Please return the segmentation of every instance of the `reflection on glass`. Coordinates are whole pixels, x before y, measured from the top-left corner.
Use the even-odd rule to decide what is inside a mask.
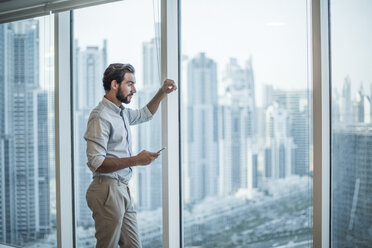
[[[0,243],[21,247],[56,247],[56,229],[54,156],[54,101],[53,52],[53,30],[52,17],[42,17],[44,18],[32,19],[4,24],[0,24]]]
[[[86,150],[86,142],[83,137],[86,130],[88,117],[91,111],[101,101],[104,94],[102,83],[103,72],[110,63],[130,63],[136,68],[136,86],[137,92],[134,96],[131,103],[125,107],[138,108],[145,106],[160,87],[160,36],[159,23],[153,23],[160,18],[156,11],[160,2],[149,0],[137,0],[98,6],[74,11],[74,84],[74,137],[75,197],[76,239],[78,248],[94,246],[96,242],[94,224],[90,210],[87,206],[85,198],[87,188],[92,180],[92,174],[87,165]],[[155,248],[162,247],[162,207],[161,184],[161,159],[159,158],[148,166],[133,167],[133,175],[130,182],[131,194],[136,201],[137,218],[143,247]],[[137,154],[144,149],[151,151],[158,151],[161,147],[161,114],[159,109],[151,121],[132,127],[133,153]],[[95,26],[95,33],[91,32],[90,26]],[[96,17],[103,14],[105,19]]]
[[[181,13],[182,47],[182,105],[181,109],[183,194],[184,247],[293,247],[312,247],[312,170],[310,162],[311,148],[311,88],[308,83],[307,66],[307,38],[306,1],[226,1],[182,1]]]
[[[331,194],[332,198],[331,207],[331,247],[372,247],[372,169],[371,165],[372,159],[372,131],[371,118],[372,76],[371,72],[372,64],[372,50],[370,45],[372,41],[372,18],[370,14],[372,10],[372,2],[364,0],[353,1],[347,0],[332,0],[330,4],[332,70],[332,146],[332,158],[331,163],[332,167]]]

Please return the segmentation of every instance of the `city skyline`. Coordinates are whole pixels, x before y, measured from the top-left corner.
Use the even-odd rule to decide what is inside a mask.
[[[256,111],[263,111],[263,109],[256,107],[254,99],[255,94],[254,90],[255,86],[254,79],[254,65],[251,60],[242,68],[235,59],[231,59],[225,70],[226,75],[223,82],[218,82],[216,76],[216,71],[212,68],[217,68],[216,63],[201,52],[197,57],[188,61],[189,65],[189,74],[187,77],[190,83],[194,82],[200,85],[202,78],[210,80],[210,85],[205,85],[204,91],[200,91],[200,94],[195,94],[191,91],[187,92],[186,97],[191,98],[186,102],[189,102],[188,109],[193,106],[193,112],[202,118],[209,118],[199,122],[195,118],[193,128],[188,128],[185,130],[205,130],[198,134],[194,134],[202,138],[207,129],[212,130],[210,138],[206,139],[204,145],[198,145],[195,147],[203,151],[202,147],[207,147],[205,143],[210,143],[209,139],[216,140],[216,145],[215,150],[210,153],[211,157],[215,157],[220,149],[217,144],[222,142],[220,135],[225,132],[225,144],[223,150],[227,151],[231,150],[231,160],[225,160],[224,155],[219,157],[225,161],[225,169],[222,169],[222,164],[216,161],[215,166],[208,169],[209,173],[200,173],[202,175],[198,180],[188,183],[196,190],[188,189],[185,190],[185,200],[190,203],[197,204],[204,201],[208,197],[217,197],[233,195],[239,192],[243,189],[248,189],[248,194],[251,198],[254,194],[255,190],[267,180],[262,165],[260,161],[265,160],[262,153],[258,154],[260,149],[254,148],[254,143],[260,139],[260,134],[265,134],[266,132],[258,129],[257,119],[259,118]],[[161,200],[157,195],[161,195],[161,167],[155,163],[153,167],[135,168],[132,185],[136,185],[132,193],[138,201],[137,205],[139,212],[139,219],[141,219],[141,212],[154,211],[161,206]],[[150,66],[157,67],[156,50],[156,39],[151,39],[142,43],[144,55],[143,78],[148,78],[144,83],[146,87],[138,90],[136,100],[132,102],[132,107],[142,107],[149,99],[158,88],[155,80],[150,79],[156,77],[157,70],[146,69]],[[138,138],[133,148],[146,149],[159,146],[160,139],[152,139],[150,128],[160,128],[160,120],[155,118],[149,125],[141,125],[132,131]],[[286,100],[289,93],[271,88],[266,100],[267,106],[271,105],[274,99],[284,107],[291,106],[292,110],[297,105],[293,105],[297,101]],[[75,58],[76,64],[86,64],[80,60],[90,57],[82,54],[93,52],[106,51],[105,42],[101,42],[101,47],[76,48],[77,52]],[[198,174],[193,168],[201,168],[208,165],[209,159],[201,160],[202,164],[198,166],[190,167],[192,157],[194,156],[197,162],[199,159],[193,155],[188,157],[187,164],[183,163],[185,167],[184,176],[186,182],[190,176],[190,172]],[[80,206],[77,207],[78,215],[78,225],[86,223],[85,227],[87,231],[92,227],[91,221],[83,220],[83,218],[90,218],[88,209],[85,209],[86,215],[81,215],[81,219],[79,222],[79,209],[85,206],[85,201],[81,201]],[[81,157],[77,163],[86,174],[86,184],[88,183],[90,172],[86,170],[86,166],[84,162],[85,156],[82,148],[81,152],[75,152]],[[92,87],[92,83],[85,86],[80,86],[76,89],[75,96],[81,99],[75,103],[84,102],[86,97],[80,89],[88,90],[87,87]],[[216,85],[221,83],[226,86],[229,93],[227,99],[218,95]],[[211,103],[211,119],[204,114],[197,114],[204,109],[210,98],[214,99]],[[209,128],[211,123],[219,123],[221,118],[226,122],[232,123],[225,127],[217,125],[215,131]],[[151,241],[151,237],[161,241],[161,237],[160,233],[154,236],[143,233],[145,239]],[[245,153],[249,150],[249,159],[240,162],[236,158]],[[284,176],[279,176],[273,178],[283,178],[293,174],[292,164],[288,159],[291,169],[287,169],[287,174]],[[95,241],[81,233],[79,235],[90,244]],[[149,230],[150,226],[140,222],[140,229],[144,231]],[[190,151],[196,145],[190,145],[183,141],[183,147],[188,147],[186,150]],[[212,63],[211,69],[203,69],[203,63]],[[78,129],[84,130],[84,117],[79,122],[81,127],[75,127]],[[213,174],[216,176],[207,185],[208,179],[206,176]],[[76,74],[75,84],[79,84],[79,79],[85,76]],[[94,64],[101,64],[98,60],[102,60],[105,56],[99,57],[95,56],[96,59]],[[90,102],[101,101],[99,97],[93,97]],[[205,123],[205,129],[199,129],[200,123]],[[239,129],[233,127],[243,120]],[[74,69],[85,73],[90,70],[82,69]],[[225,115],[219,117],[223,107]],[[240,143],[235,142],[238,137],[242,137]],[[80,146],[84,146],[84,142],[80,141],[82,145],[76,145],[76,149]],[[141,73],[141,67],[137,69],[137,74]],[[85,180],[83,175],[77,182]],[[83,196],[84,192],[83,187],[81,193],[76,193]],[[93,67],[97,70],[104,70],[99,67]],[[246,98],[247,95],[252,96],[251,100]],[[307,94],[302,94],[303,99],[307,97]],[[156,202],[152,201],[152,197],[157,198]],[[85,119],[89,112],[87,107]],[[246,134],[240,134],[244,129]],[[197,64],[191,66],[192,61]],[[229,134],[234,128],[236,131]],[[248,142],[244,137],[250,138]],[[97,83],[97,88],[102,86]],[[213,87],[216,91],[210,91]],[[199,185],[205,185],[204,189]],[[152,77],[148,74],[154,73]],[[190,89],[197,87],[193,85]],[[191,78],[192,74],[196,78]],[[230,167],[232,163],[236,165]],[[199,140],[197,143],[204,142]],[[185,120],[184,123],[190,123]],[[236,148],[240,149],[239,153]],[[214,92],[212,96],[210,92]],[[201,193],[200,196],[196,192]],[[145,226],[141,228],[141,224]]]
[[[197,98],[191,98],[190,103],[196,104],[200,101],[204,102],[203,98],[208,99],[215,99],[214,102],[215,105],[212,104],[211,106],[217,107],[217,105],[226,106],[234,105],[238,106],[244,106],[246,100],[245,96],[248,95],[255,96],[253,89],[255,88],[253,74],[254,76],[254,68],[252,63],[248,63],[247,66],[248,74],[245,74],[244,70],[242,70],[240,66],[236,60],[232,59],[229,65],[225,68],[229,68],[225,72],[227,76],[223,83],[230,89],[228,91],[232,98],[224,99],[223,97],[220,103],[221,97],[217,97],[217,91],[215,91],[214,95],[204,96],[205,97],[195,95],[190,92],[187,95],[191,97],[199,97]],[[106,59],[106,42],[102,42],[102,48],[96,47],[88,47],[85,49],[80,51],[78,47],[76,47],[76,55],[77,53],[76,60],[77,71],[83,71],[87,73],[91,76],[98,75],[97,71],[101,70],[102,71],[104,67],[102,62]],[[301,97],[296,100],[290,91],[286,91],[277,89],[270,88],[266,88],[267,93],[265,93],[266,111],[272,111],[273,101],[278,105],[276,106],[286,109],[288,115],[292,113],[293,116],[298,110],[306,108],[306,101],[301,103],[300,98],[304,99],[309,96],[306,94],[299,94],[298,90],[293,93]],[[77,78],[89,78],[88,74],[86,77],[76,74],[76,80],[75,78],[77,84],[74,86],[79,86],[79,88],[76,88],[76,94],[79,95],[79,101],[76,101],[76,105],[81,107],[77,107],[76,118],[76,128],[84,127],[84,118],[88,117],[89,109],[96,105],[97,98],[101,98],[99,93],[89,93],[93,89],[90,89],[93,82],[99,81],[98,77],[88,80],[84,80],[86,87],[78,83],[77,82],[81,82]],[[357,106],[365,106],[366,100],[362,100],[356,101],[351,99],[350,95],[351,88],[347,86],[351,83],[350,77],[346,77],[344,83],[344,97],[350,98],[347,102],[358,102],[364,105],[354,105],[352,112],[359,111],[365,114],[365,110]],[[47,114],[48,109],[45,107],[47,99],[45,94],[39,94],[39,100],[44,99],[39,104],[40,114],[45,113],[42,115],[40,115],[40,118],[44,118],[44,123],[47,123],[47,118],[41,116]],[[145,84],[150,87],[145,91],[138,93],[142,93],[145,95],[138,95],[138,104],[141,104],[141,98],[146,98],[146,92],[151,93],[150,91],[154,91],[157,87],[156,84],[152,84],[149,82]],[[143,45],[144,49],[148,46],[150,46],[151,54],[153,55],[148,57],[148,60],[152,61],[156,59],[154,55],[154,50],[151,50],[155,47],[153,39],[148,42],[144,42]],[[246,183],[245,185],[240,182],[238,186],[231,186],[231,190],[227,192],[230,194],[238,191],[240,187],[245,188],[243,187],[258,188],[258,183],[253,186],[248,186]],[[212,59],[206,58],[204,53],[200,53],[200,55],[194,58],[202,61],[207,59],[208,63],[212,63],[212,68],[216,68],[216,64]],[[223,194],[217,188],[211,191],[210,191],[199,198],[195,198],[199,200],[199,201],[203,199],[207,196],[211,196],[219,194]],[[362,122],[370,123],[370,119],[366,118],[361,118],[359,114],[355,114],[353,122]],[[265,173],[261,173],[263,172],[262,167],[260,172],[255,171],[254,175],[260,175],[261,179],[255,179],[255,181],[261,181],[262,184],[262,178],[266,177],[271,177],[271,175],[269,176]],[[279,172],[275,178],[284,178],[296,171],[292,168],[291,171],[288,175],[288,168],[284,174]],[[265,132],[257,130],[257,134],[265,134],[271,137],[275,137],[275,132],[271,131],[268,133],[267,127]],[[201,82],[201,79],[192,79],[191,75],[197,74],[190,68],[189,71],[190,75],[188,77],[191,82]],[[213,84],[217,85],[219,83],[216,78],[216,72],[212,70],[212,74],[210,77],[206,77],[212,79]],[[200,67],[204,63],[203,61],[201,65],[197,64],[196,68],[201,71],[200,77],[205,77],[206,70]],[[254,102],[247,105],[251,107],[244,111],[255,112],[255,106]],[[79,121],[79,117],[79,111],[85,109],[85,117]],[[82,163],[84,159],[80,159],[75,163],[85,169],[85,163]],[[257,124],[250,123],[252,124],[247,123],[242,126],[245,126],[253,128]],[[361,88],[358,92],[360,97],[364,97],[364,92]],[[244,87],[249,87],[247,88],[252,90],[242,94]],[[81,184],[84,186],[88,185],[91,176],[88,176],[86,183]],[[232,176],[234,182],[236,180],[236,176],[242,174],[239,172],[232,172],[233,174],[235,173],[235,180]],[[85,176],[81,176],[84,174],[79,174],[79,180],[84,181]],[[246,135],[251,136],[254,132],[252,130],[247,132]],[[87,94],[80,94],[82,88],[84,91],[88,90]],[[159,206],[158,204],[154,207],[147,207],[148,210],[154,209]],[[232,80],[230,77],[233,75],[237,75],[236,80]],[[83,96],[91,95],[96,96],[89,99]],[[277,111],[271,112],[270,116],[275,112],[281,115],[281,111]],[[84,217],[85,218],[90,217],[88,210]],[[268,127],[275,126],[266,121]],[[251,155],[257,154],[257,151],[252,150]],[[243,73],[240,75],[248,75],[248,77],[239,77],[240,73]],[[280,163],[277,165],[273,165],[280,169],[281,166]],[[138,191],[143,191],[140,183]],[[45,173],[46,178],[42,181],[49,181],[46,180],[49,176]],[[279,117],[272,117],[268,118],[274,120]],[[78,223],[84,223],[83,221],[79,221],[79,213],[78,216]],[[238,171],[244,171],[244,169],[238,168]],[[46,150],[47,148],[44,143],[44,148],[40,148]],[[45,189],[45,186],[41,186],[40,190],[41,189]],[[281,130],[283,128],[274,128],[277,130]],[[284,123],[285,124],[279,124],[285,126],[289,125]],[[46,228],[50,227],[47,222]],[[79,193],[80,195],[84,193],[84,188],[82,191],[83,193]],[[214,87],[208,86],[205,89]],[[81,152],[76,152],[76,154],[81,154]],[[43,158],[43,155],[39,156],[39,158]],[[227,82],[226,80],[230,80],[232,82]],[[305,118],[305,116],[300,116],[301,118]],[[202,178],[201,181],[205,181],[206,180]],[[225,186],[223,183],[219,186]],[[240,146],[245,147],[242,143]],[[214,118],[213,122],[217,122]],[[43,162],[39,162],[39,164],[43,164]],[[249,177],[253,182],[253,178]],[[199,183],[195,183],[196,187]],[[190,63],[194,60],[190,60],[189,64]],[[297,104],[302,104],[301,107]],[[255,169],[258,169],[257,164]],[[236,88],[235,93],[234,92],[234,88]],[[204,94],[208,92],[205,90]],[[45,161],[49,159],[44,158]],[[238,102],[241,101],[242,105]],[[290,131],[291,127],[287,130]],[[80,208],[85,206],[81,205]],[[81,65],[81,69],[78,69]],[[86,69],[82,69],[82,68],[86,67]],[[77,131],[76,134],[80,134]],[[38,134],[42,136],[42,133]],[[240,137],[239,133],[237,137]],[[259,137],[255,137],[256,140]],[[279,154],[280,154],[280,147],[279,149]],[[256,159],[251,161],[257,161]],[[247,162],[243,163],[247,165]],[[91,173],[88,171],[88,175]],[[221,173],[220,176],[224,176]],[[148,71],[147,69],[143,72]],[[219,170],[218,168],[214,171]],[[147,63],[150,65],[152,63]],[[144,74],[144,79],[146,76]],[[82,123],[79,125],[77,123]],[[39,126],[42,128],[44,126]],[[38,147],[43,147],[42,145]],[[79,208],[77,206],[77,211]],[[44,109],[44,112],[41,110]],[[290,99],[294,99],[294,101]],[[228,116],[226,117],[230,119]],[[83,149],[79,151],[83,151]],[[47,154],[47,152],[43,154]],[[45,207],[43,210],[45,211]],[[226,180],[223,181],[227,182]],[[148,78],[152,77],[147,77]]]
[[[0,184],[2,193],[0,197],[0,242],[18,245],[23,245],[44,237],[49,233],[56,218],[52,215],[50,198],[54,197],[50,193],[50,183],[53,176],[51,173],[49,156],[54,153],[52,144],[54,140],[49,118],[52,109],[50,92],[40,88],[39,67],[39,20],[29,20],[25,21],[0,25],[0,37],[1,63],[6,70],[1,71],[1,81],[2,89],[0,102],[2,106],[0,114],[1,120],[0,144],[2,159],[0,159]]]
[[[296,121],[296,117],[299,120],[306,120],[306,116],[306,111],[301,114],[295,114],[297,113],[301,113],[305,108],[306,110],[307,100],[308,95],[305,91],[302,93],[297,90],[292,91],[287,91],[279,89],[276,89],[271,86],[268,89],[266,84],[265,87],[266,87],[265,96],[266,107],[268,108],[273,105],[272,104],[273,98],[277,104],[277,106],[279,106],[287,112],[287,115],[292,115]],[[308,148],[306,153],[300,153],[300,156],[298,156],[302,159],[300,163],[301,164],[307,164],[304,171],[304,169],[297,169],[291,165],[290,167],[290,171],[289,173],[287,168],[286,170],[287,172],[281,173],[278,174],[278,178],[284,178],[290,175],[299,173],[300,175],[304,173],[308,173],[310,168],[309,167],[309,160],[303,160],[304,156],[309,156],[309,150]],[[144,103],[142,99],[150,98],[148,97],[152,94],[146,94],[154,90],[152,89],[153,85],[156,89],[156,84],[151,84],[144,82],[145,85],[149,86],[149,88],[139,90],[138,95],[138,100],[134,102],[137,106],[141,106],[141,102]],[[155,42],[152,38],[148,42],[144,42],[143,45],[144,50],[146,46],[150,48],[146,48],[153,52],[149,52],[153,56],[149,56],[148,59],[154,61],[155,57],[154,50],[150,50],[156,48]],[[256,165],[256,171],[255,175],[261,177],[261,179],[255,178],[256,183],[253,183],[253,178],[250,178],[252,181],[253,186],[251,186],[251,190],[253,188],[257,188],[259,184],[258,182],[260,182],[262,186],[262,178],[264,178],[264,175],[262,173],[262,168],[260,173],[258,170],[258,165]],[[137,194],[144,194],[139,192],[143,191],[145,186],[144,182],[142,182],[142,187],[140,183],[136,183],[139,187],[137,191]],[[149,236],[145,235],[146,240],[150,241],[155,238],[160,236],[154,235],[156,236]],[[237,64],[237,61],[232,59],[230,63],[235,63],[235,67],[239,68],[240,64]],[[307,125],[306,125],[301,129],[297,130],[297,133],[301,133],[301,130],[304,131],[307,129]],[[143,69],[144,74],[143,77],[146,78],[152,78],[145,74],[145,72],[150,70],[147,70]],[[254,156],[252,161],[256,161],[256,163],[257,163],[259,159],[257,156],[255,158]],[[149,180],[151,174],[147,176],[141,178]],[[238,192],[236,191],[240,187],[236,188],[232,191],[229,193]],[[251,68],[252,72],[252,76],[253,75],[253,71],[252,64],[247,68]],[[147,210],[156,209],[156,208],[147,207]],[[219,102],[222,96],[218,96],[218,98],[217,102]],[[252,151],[251,155],[257,154],[257,151],[254,152]],[[146,63],[150,65],[152,63],[144,61],[144,65]],[[192,93],[188,92],[187,96],[192,96]],[[290,129],[289,127],[288,132],[293,132],[291,128]],[[258,131],[257,133],[268,133],[266,132]],[[138,143],[140,150],[141,144],[140,146],[141,142]],[[148,230],[149,227],[146,227],[146,228],[142,230]],[[235,101],[231,101],[230,105],[232,102],[236,103],[236,98]],[[195,99],[190,101],[195,103]],[[305,145],[309,142],[305,140]],[[280,148],[278,149],[279,153],[277,154],[280,154]],[[240,82],[244,84],[244,81],[240,81]],[[251,95],[255,95],[256,94],[250,93]],[[148,192],[144,191],[147,195]],[[239,82],[239,79],[235,81]],[[218,84],[218,81],[214,83]],[[277,167],[280,167],[279,163]],[[141,174],[140,171],[138,175]],[[293,105],[293,104],[297,104],[298,105]],[[292,157],[290,154],[289,157]],[[234,80],[232,80],[233,84]],[[253,87],[254,89],[254,85],[253,83]],[[294,156],[295,160],[296,156]],[[135,178],[134,176],[134,180],[136,180]],[[228,83],[225,84],[229,85]],[[223,100],[221,103],[224,102]],[[262,108],[258,108],[261,109],[262,111]],[[145,210],[146,208],[142,209]],[[221,194],[221,192],[218,193]],[[206,55],[201,55],[204,56]],[[229,92],[231,91],[230,89]],[[351,94],[346,94],[349,95]],[[303,122],[302,125],[304,124]],[[288,124],[283,124],[286,125]],[[298,160],[297,163],[298,165]],[[251,195],[253,194],[248,194]],[[204,198],[199,198],[202,199]],[[146,205],[149,206],[151,205]]]
[[[182,26],[182,53],[193,57],[202,51],[208,56],[213,58],[220,64],[227,64],[231,57],[235,57],[241,63],[251,56],[256,66],[256,83],[261,84],[271,84],[276,88],[289,89],[293,88],[298,89],[298,82],[308,85],[307,64],[307,46],[306,1],[288,0],[283,4],[274,0],[266,1],[232,1],[227,5],[220,1],[206,1],[201,2],[186,1],[182,2],[183,19],[181,20]],[[79,11],[75,18],[78,23],[76,27],[77,32],[81,33],[81,45],[86,46],[98,44],[101,36],[111,40],[108,62],[129,62],[137,67],[142,64],[142,58],[137,55],[141,48],[136,44],[155,36],[155,23],[159,22],[160,17],[157,10],[152,10],[154,2],[147,0],[143,0],[138,6],[134,2],[116,3],[89,8]],[[333,54],[344,54],[355,63],[350,63],[346,60],[338,60],[336,56],[332,60],[334,64],[332,84],[338,88],[342,83],[346,71],[358,86],[352,86],[354,91],[359,87],[360,81],[367,85],[366,90],[369,90],[372,77],[367,71],[372,65],[368,60],[372,55],[372,51],[363,48],[372,42],[372,35],[367,32],[361,34],[352,26],[359,25],[369,27],[372,23],[363,21],[362,16],[368,16],[368,10],[372,8],[372,2],[365,0],[360,0],[361,4],[355,5],[350,2],[342,0],[332,1],[332,11],[333,15],[332,24],[332,46]],[[136,25],[141,32],[130,32],[131,39],[117,39],[116,31],[114,26],[107,25],[100,20],[93,20],[88,16],[106,10],[113,13],[113,18],[120,17],[117,23],[124,23],[136,19]],[[99,35],[89,32],[85,27],[91,25],[102,28],[106,32]],[[201,19],[195,17],[205,17],[209,4],[213,4],[215,11],[213,17]],[[343,9],[348,9],[347,17],[358,22],[353,25],[338,13],[344,13]],[[234,45],[219,42],[229,42],[234,36],[234,32],[240,33],[239,39],[233,39]],[[244,33],[238,31],[242,21],[247,27],[248,32]],[[134,10],[121,16],[121,6]],[[231,38],[223,41],[219,35],[223,29],[224,34]],[[136,18],[137,13],[141,13],[141,21]],[[351,34],[347,36],[343,35],[346,29]],[[205,35],[204,30],[210,30],[209,34]],[[261,93],[262,89],[258,87],[256,91]],[[155,1],[155,9],[160,4]],[[363,42],[360,46],[351,45]],[[341,39],[344,43],[334,42]],[[233,20],[236,26],[230,26]],[[312,86],[310,83],[307,87],[311,90]],[[260,98],[256,104],[261,105]],[[143,81],[139,76],[138,81]],[[292,80],[286,80],[289,76]],[[200,7],[194,8],[195,4]],[[200,47],[208,48],[201,50]],[[189,18],[190,14],[194,18]],[[358,62],[363,59],[363,63]]]

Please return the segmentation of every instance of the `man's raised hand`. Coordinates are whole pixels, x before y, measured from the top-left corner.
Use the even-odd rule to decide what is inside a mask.
[[[176,90],[177,89],[177,85],[176,87],[174,80],[170,79],[166,79],[163,84],[162,87],[162,91],[167,94],[168,94]]]

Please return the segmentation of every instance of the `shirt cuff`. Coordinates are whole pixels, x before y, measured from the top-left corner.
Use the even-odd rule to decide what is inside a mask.
[[[147,105],[143,108],[146,118],[147,120],[148,118],[148,120],[152,118],[153,115],[148,108]]]
[[[91,171],[94,172],[99,168],[97,167],[100,167],[105,159],[105,156],[95,156],[95,157],[91,159],[92,160],[88,162],[88,166]]]

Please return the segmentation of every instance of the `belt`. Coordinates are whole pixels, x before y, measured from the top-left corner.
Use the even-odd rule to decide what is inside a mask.
[[[117,177],[113,177],[101,175],[95,175],[93,178],[95,179],[96,178],[100,180],[104,179],[108,179],[117,180],[117,181],[126,185],[128,185],[128,181],[125,180],[121,178]]]

